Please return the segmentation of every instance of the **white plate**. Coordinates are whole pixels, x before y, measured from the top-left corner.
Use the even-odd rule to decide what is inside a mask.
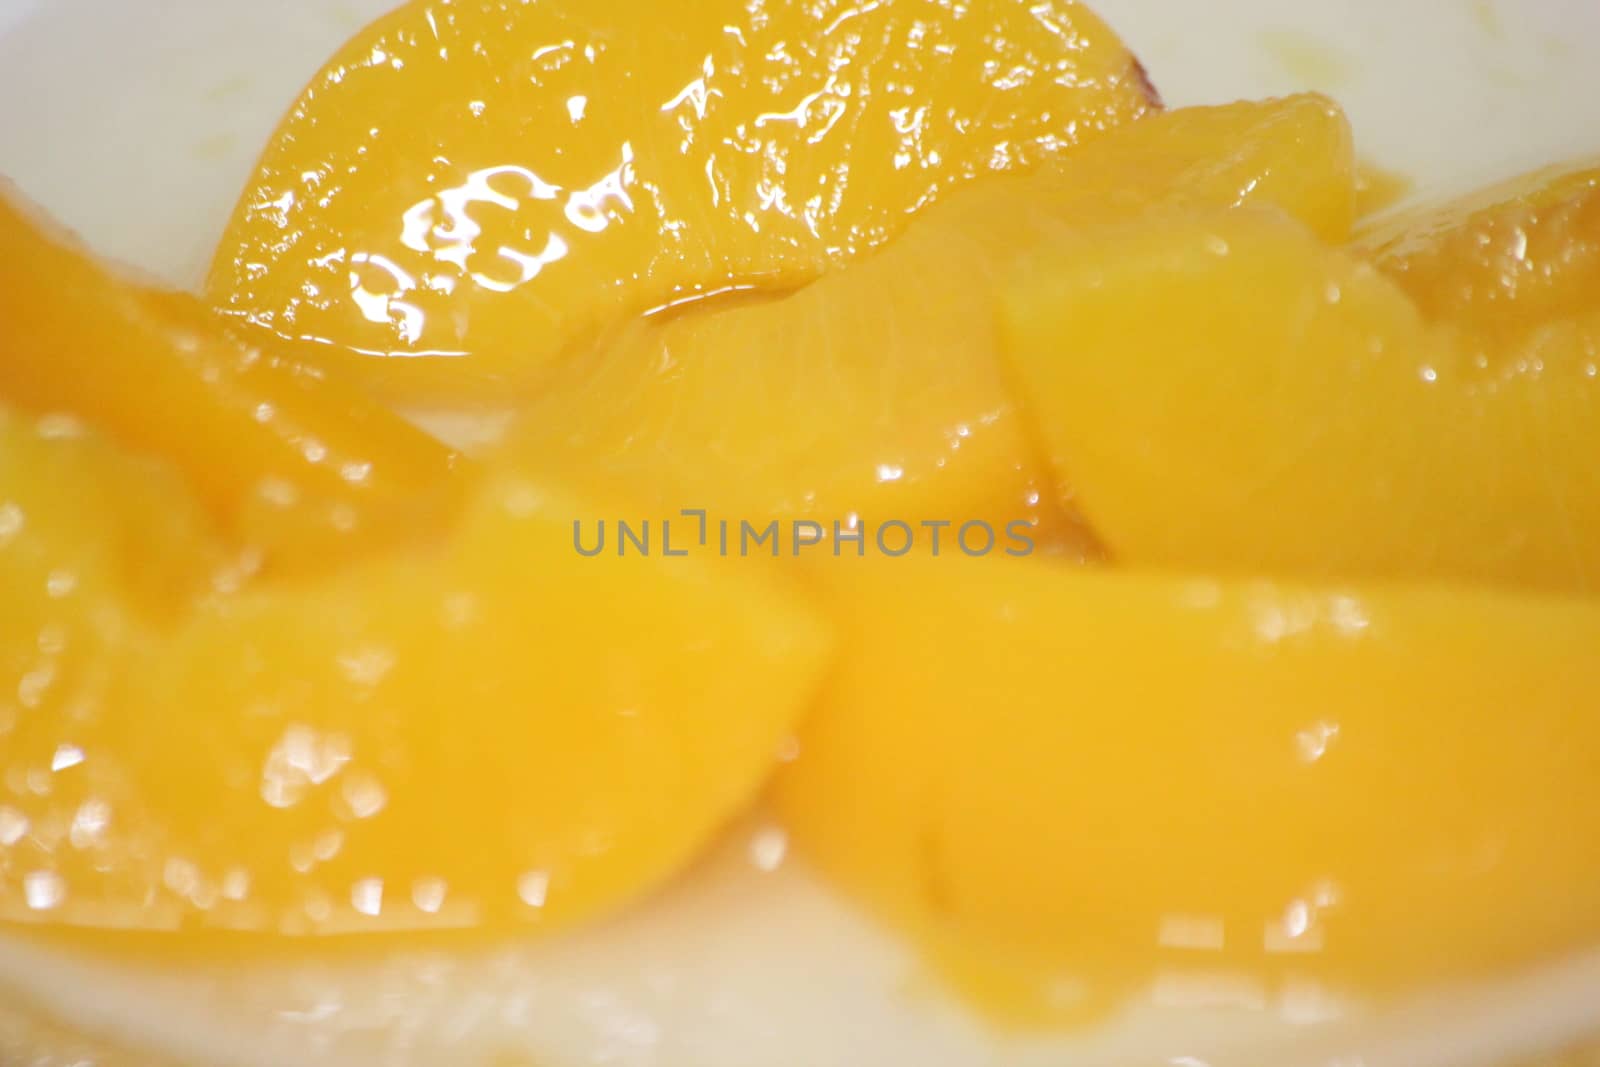
[[[254,967],[133,967],[0,935],[0,993],[117,1042],[220,1065],[466,1064],[479,1053],[499,1064],[821,1067],[1013,1065],[1275,1067],[1474,1067],[1559,1047],[1600,1030],[1600,953],[1487,987],[1443,992],[1380,1014],[1303,990],[1272,998],[1239,984],[1161,985],[1104,1028],[1043,1042],[1002,1041],[935,991],[907,994],[908,954],[791,866],[764,873],[738,842],[692,882],[618,922],[559,942],[450,956],[427,953],[336,966],[311,960]],[[260,146],[301,84],[349,33],[389,4],[378,0],[0,0],[0,170],[105,252],[184,285],[194,284]],[[1414,176],[1423,191],[1450,191],[1554,161],[1600,153],[1600,69],[1586,44],[1600,40],[1600,5],[1590,0],[1100,0],[1094,5],[1138,50],[1170,104],[1207,103],[1318,87],[1348,106],[1366,159]]]

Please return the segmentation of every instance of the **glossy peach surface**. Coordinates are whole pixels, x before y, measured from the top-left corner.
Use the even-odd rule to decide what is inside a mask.
[[[913,212],[973,177],[1023,168],[1149,109],[1155,98],[1135,60],[1093,14],[1073,0],[879,3],[610,0],[529,4],[492,0],[440,3],[413,2],[364,30],[325,66],[286,118],[241,200],[214,265],[209,291],[216,304],[248,323],[294,341],[305,361],[350,373],[411,404],[467,395],[495,401],[527,386],[555,357],[618,317],[731,286],[792,287],[854,258],[899,233]]]
[[[1427,317],[1460,325],[1489,350],[1478,354],[1497,363],[1516,356],[1515,346],[1538,328],[1592,312],[1600,285],[1600,165],[1552,167],[1432,209],[1409,212],[1371,225],[1359,242],[1379,266],[1408,293]]]

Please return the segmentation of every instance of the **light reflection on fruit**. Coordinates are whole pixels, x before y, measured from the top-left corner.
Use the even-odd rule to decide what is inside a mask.
[[[682,6],[627,0],[527,4],[475,0],[449,4],[410,3],[366,29],[330,61],[284,120],[240,203],[214,264],[208,295],[236,320],[279,338],[310,364],[346,374],[412,406],[468,398],[492,404],[528,390],[560,355],[626,315],[737,283],[792,289],[889,241],[923,206],[979,176],[1021,170],[1152,108],[1155,98],[1134,58],[1088,9],[1070,0],[1025,6],[1011,0],[788,3],[710,0]]]

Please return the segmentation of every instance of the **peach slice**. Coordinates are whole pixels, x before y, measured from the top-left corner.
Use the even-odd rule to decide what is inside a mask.
[[[264,551],[266,564],[289,567],[319,566],[363,548],[425,535],[451,514],[455,459],[448,450],[398,417],[334,383],[324,382],[267,352],[235,344],[200,303],[182,294],[158,292],[117,276],[0,192],[0,401],[39,413],[70,414],[91,421],[132,449],[169,459],[197,489],[220,524],[241,541]]]
[[[1186,218],[1151,217],[1049,253],[1019,273],[1005,311],[1005,349],[1028,420],[1047,445],[1059,485],[1083,511],[1114,557],[1129,563],[1320,576],[1447,577],[1579,590],[1600,583],[1600,471],[1590,459],[1600,445],[1600,380],[1595,377],[1598,317],[1577,317],[1532,336],[1507,374],[1477,359],[1471,335],[1452,323],[1429,323],[1400,288],[1360,258],[1327,248],[1301,225],[1269,212]]]
[[[1458,326],[1484,362],[1503,368],[1520,357],[1519,348],[1532,333],[1553,322],[1600,311],[1600,165],[1549,168],[1443,205],[1408,212],[1365,228],[1358,246],[1415,301],[1426,317]]]
[[[7,608],[0,615],[0,902],[0,912],[54,909],[66,888],[59,871],[35,861],[41,848],[70,857],[84,854],[106,828],[109,812],[101,793],[84,788],[84,751],[73,737],[76,726],[96,720],[114,700],[124,666],[158,648],[160,625],[182,615],[213,578],[226,578],[225,559],[209,534],[210,521],[176,473],[155,460],[128,455],[89,433],[80,423],[61,415],[35,420],[0,407],[0,593]]]
[[[496,402],[529,385],[552,360],[614,319],[733,285],[793,288],[887,241],[916,212],[974,176],[1022,169],[1155,107],[1155,97],[1134,57],[1093,14],[1073,0],[900,1],[890,4],[708,0],[670,6],[648,0],[471,0],[459,3],[412,2],[365,29],[328,62],[289,112],[246,189],[215,261],[208,292],[218,307],[287,341],[306,363],[344,371],[411,405],[468,397]]]
[[[695,559],[585,558],[574,549],[572,521],[587,511],[538,483],[496,479],[481,487],[445,547],[394,552],[315,578],[256,582],[235,593],[205,568],[214,553],[178,479],[96,443],[39,435],[8,416],[0,425],[0,583],[9,607],[0,623],[0,753],[0,922],[204,933],[218,929],[296,934],[509,924],[557,929],[616,907],[677,871],[757,790],[806,704],[827,652],[826,628],[803,602],[751,576],[732,578]]]
[[[986,961],[993,975],[1033,976],[1031,999],[1019,979],[991,1006],[1024,1022],[1055,1019],[1049,990],[1148,980],[1156,970],[1313,977],[1371,988],[1503,968],[1600,937],[1600,796],[1596,796],[1600,605],[1576,600],[1437,588],[1319,587],[1134,574],[1029,561],[922,559],[854,563],[833,589],[842,658],[775,789],[776,801],[803,854],[894,924],[922,938],[943,961]]]
[[[1151,210],[1217,210],[1241,203],[1278,203],[1335,237],[1348,232],[1354,190],[1349,125],[1325,99],[1306,95],[1279,101],[1167,112],[1127,126],[1025,176],[977,182],[926,210],[899,240],[862,262],[781,299],[745,297],[729,306],[705,305],[629,326],[611,343],[558,369],[525,414],[510,451],[514,461],[557,472],[578,484],[609,482],[665,509],[702,508],[741,518],[808,518],[831,530],[834,522],[988,521],[998,529],[1014,521],[1039,521],[1041,537],[1087,552],[1085,538],[1052,502],[1030,436],[1016,417],[997,358],[996,282],[1033,251],[1074,242],[1084,229]]]

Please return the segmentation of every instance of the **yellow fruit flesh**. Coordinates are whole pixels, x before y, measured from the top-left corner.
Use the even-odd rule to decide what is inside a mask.
[[[1362,260],[1319,244],[1304,228],[1278,215],[1235,214],[1147,220],[1053,252],[1020,275],[1006,311],[1006,350],[1023,406],[1048,448],[1056,474],[1115,559],[1130,564],[1328,576],[1444,577],[1580,590],[1600,583],[1600,473],[1589,459],[1600,445],[1593,315],[1539,334],[1524,366],[1507,374],[1479,364],[1460,327],[1428,323],[1402,291]]]
[[[1460,326],[1485,362],[1504,365],[1530,333],[1556,321],[1595,311],[1600,285],[1600,166],[1545,170],[1437,208],[1400,215],[1361,234],[1360,246],[1417,304],[1426,317]]]
[[[206,520],[173,472],[151,462],[132,459],[59,415],[36,422],[0,408],[0,591],[7,609],[0,613],[0,917],[7,918],[33,904],[45,911],[57,904],[65,887],[46,859],[57,852],[69,857],[91,847],[109,817],[99,789],[86,784],[83,752],[71,734],[113,700],[124,663],[150,655],[160,620],[174,618],[201,591],[208,572],[223,563],[206,534]]]
[[[347,371],[410,404],[466,396],[503,403],[567,347],[617,318],[734,284],[792,288],[894,236],[913,212],[973,176],[1022,168],[1153,107],[1155,97],[1135,59],[1091,13],[1070,0],[1028,6],[1009,0],[911,0],[882,4],[713,1],[667,5],[648,0],[571,0],[533,4],[472,0],[460,3],[413,2],[365,29],[326,65],[285,119],[244,194],[215,262],[209,293],[222,309],[291,341],[306,362]]]
[[[171,460],[200,493],[216,519],[236,540],[264,553],[264,565],[284,570],[316,566],[380,545],[424,537],[449,516],[456,486],[451,452],[391,413],[260,351],[235,344],[197,301],[187,295],[155,292],[118,277],[0,193],[0,402],[42,413],[66,413],[92,421],[132,449]]]
[[[168,619],[131,594],[124,568],[166,558],[128,543],[143,511],[114,494],[86,494],[107,460],[77,443],[40,442],[7,424],[1,506],[14,535],[0,550],[0,582],[8,591],[4,692],[11,692],[0,781],[0,920],[68,926],[304,933],[512,923],[559,927],[620,905],[677,870],[756,790],[803,706],[826,649],[822,627],[804,605],[753,580],[735,581],[691,560],[585,559],[572,550],[571,520],[583,510],[540,484],[498,480],[483,487],[447,548],[427,555],[396,554],[313,581],[262,583],[230,595],[167,599]],[[185,498],[179,486],[143,507],[175,528],[158,546],[192,568],[206,557],[206,542],[178,521]],[[166,484],[141,475],[143,492]]]
[[[1116,131],[1027,176],[988,181],[952,195],[923,213],[894,244],[848,270],[832,274],[787,297],[696,308],[628,327],[608,345],[561,368],[526,410],[510,451],[514,461],[561,472],[564,477],[623,486],[633,498],[658,509],[703,508],[735,520],[801,517],[847,529],[853,516],[870,526],[889,521],[1036,521],[1042,541],[1092,553],[1092,541],[1048,498],[1033,444],[1016,417],[996,349],[996,280],[1036,250],[1072,242],[1080,231],[1108,218],[1135,216],[1159,204],[1224,208],[1240,203],[1277,203],[1335,238],[1348,232],[1353,191],[1349,130],[1342,114],[1318,96],[1169,112]]]
[[[1425,977],[1456,976],[1520,964],[1600,936],[1600,813],[1594,696],[1600,689],[1600,607],[1588,602],[1401,587],[1316,587],[1112,573],[1024,560],[866,560],[834,586],[842,658],[775,789],[776,800],[804,854],[902,928],[920,937],[1008,1017],[1040,1023],[1077,1008],[1050,999],[1069,980],[1115,989],[1167,969],[1319,978],[1382,989]]]

